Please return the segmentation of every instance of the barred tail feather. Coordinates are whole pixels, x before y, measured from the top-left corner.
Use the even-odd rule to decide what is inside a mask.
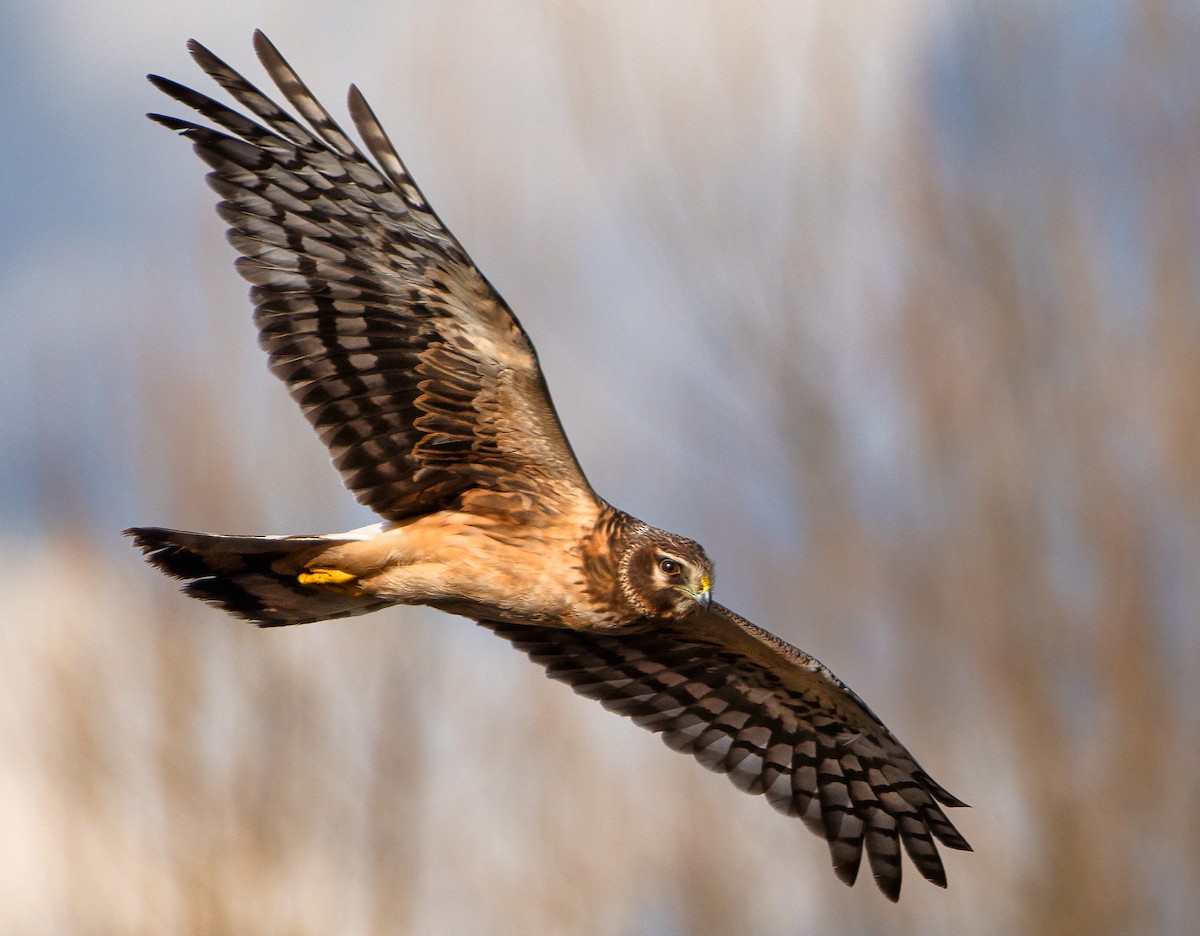
[[[340,540],[324,536],[231,536],[158,528],[132,528],[124,531],[144,553],[146,560],[171,577],[184,580],[183,592],[260,626],[284,626],[364,614],[386,606],[389,602],[376,597],[302,585],[297,577],[307,563]]]

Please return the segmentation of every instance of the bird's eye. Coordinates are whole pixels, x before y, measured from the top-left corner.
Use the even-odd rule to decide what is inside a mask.
[[[662,558],[659,562],[659,567],[662,572],[667,575],[676,575],[680,570],[680,564],[672,558]]]

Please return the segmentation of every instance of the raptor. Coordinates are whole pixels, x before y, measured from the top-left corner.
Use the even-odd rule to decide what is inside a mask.
[[[602,500],[589,485],[562,430],[531,343],[514,315],[426,202],[361,93],[352,85],[347,106],[366,153],[337,124],[261,31],[253,40],[261,63],[298,119],[194,40],[188,45],[197,63],[243,108],[241,112],[166,78],[149,76],[156,88],[205,117],[209,126],[155,113],[150,118],[191,140],[205,164],[243,277],[250,282],[255,322],[270,365],[326,445],[347,488],[382,521],[348,533],[290,536],[233,536],[147,527],[126,530],[154,566],[185,582],[184,592],[261,626],[291,625],[358,615],[393,605],[427,605],[475,620],[544,666],[548,675],[642,726],[827,839],[837,877],[852,885],[864,851],[875,882],[889,899],[900,896],[902,846],[921,875],[942,887],[947,881],[936,844],[970,850],[941,807],[964,805],[935,782],[869,708],[822,663],[713,601],[713,564],[697,542],[648,525]]]

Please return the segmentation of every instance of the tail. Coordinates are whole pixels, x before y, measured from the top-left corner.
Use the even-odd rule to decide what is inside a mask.
[[[390,603],[377,597],[328,587],[314,587],[299,580],[308,562],[342,540],[324,536],[229,536],[156,528],[134,528],[124,531],[144,553],[146,560],[168,575],[186,582],[182,589],[186,594],[210,603],[234,615],[262,626],[292,625],[363,614],[385,607]]]

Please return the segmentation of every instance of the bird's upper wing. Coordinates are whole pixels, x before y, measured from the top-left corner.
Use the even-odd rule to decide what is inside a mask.
[[[384,518],[398,519],[447,507],[518,514],[524,509],[557,509],[576,499],[594,497],[563,433],[530,341],[509,309],[425,201],[360,92],[351,86],[348,107],[373,163],[338,126],[263,34],[255,33],[255,48],[266,70],[306,127],[193,39],[188,46],[200,66],[252,115],[253,119],[158,75],[149,78],[160,90],[199,112],[221,130],[153,113],[150,117],[191,139],[202,159],[212,167],[208,182],[223,198],[217,210],[230,226],[229,239],[240,252],[237,269],[251,283],[256,323],[273,372],[282,378],[327,447],[349,490]]]
[[[855,881],[864,845],[877,886],[892,900],[898,899],[901,880],[900,843],[924,877],[943,887],[947,881],[934,839],[954,849],[970,849],[938,804],[964,806],[935,782],[861,700],[817,660],[715,603],[709,610],[698,609],[683,623],[653,622],[632,631],[603,633],[481,622],[545,667],[548,675],[657,734],[672,748],[693,755],[704,767],[727,774],[742,791],[763,794],[774,807],[798,818],[828,841],[836,874],[849,885]]]

